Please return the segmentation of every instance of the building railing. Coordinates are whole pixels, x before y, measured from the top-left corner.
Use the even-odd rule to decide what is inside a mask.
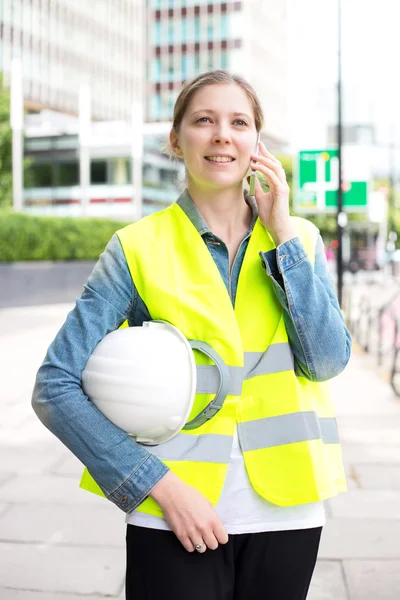
[[[388,373],[390,383],[396,395],[400,397],[400,286],[395,290],[384,303],[377,302],[379,283],[369,282],[368,291],[357,295],[357,289],[346,289],[344,297],[344,311],[349,329],[354,339],[366,353],[376,358],[378,368]]]

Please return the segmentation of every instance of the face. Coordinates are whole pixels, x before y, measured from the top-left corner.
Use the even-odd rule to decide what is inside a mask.
[[[244,90],[238,84],[212,84],[199,89],[192,98],[187,108],[177,137],[172,131],[170,138],[171,144],[177,155],[184,160],[189,180],[198,186],[220,188],[241,185],[250,165],[250,157],[254,150],[257,135],[252,104]]]

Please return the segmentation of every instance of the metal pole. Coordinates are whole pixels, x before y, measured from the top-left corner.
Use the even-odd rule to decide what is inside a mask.
[[[343,211],[343,186],[342,163],[342,72],[341,55],[342,51],[341,28],[341,0],[338,0],[338,76],[337,93],[338,113],[337,134],[339,175],[338,180],[337,203],[337,239],[338,243],[337,254],[337,292],[339,304],[342,307],[343,283],[343,230],[347,222],[347,216]]]

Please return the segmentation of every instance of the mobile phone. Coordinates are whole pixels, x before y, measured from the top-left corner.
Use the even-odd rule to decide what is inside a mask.
[[[252,169],[251,171],[250,178],[250,193],[249,191],[250,196],[254,196],[255,192],[255,183],[256,171]],[[258,133],[257,140],[254,150],[254,153],[258,154],[258,147],[260,140],[260,133]]]

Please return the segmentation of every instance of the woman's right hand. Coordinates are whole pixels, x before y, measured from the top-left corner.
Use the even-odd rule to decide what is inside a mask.
[[[196,545],[204,544],[200,552],[205,552],[207,548],[215,550],[220,543],[225,544],[228,540],[228,534],[208,499],[195,488],[185,483],[170,470],[153,488],[149,495],[160,505],[168,524],[188,552],[193,552]]]

